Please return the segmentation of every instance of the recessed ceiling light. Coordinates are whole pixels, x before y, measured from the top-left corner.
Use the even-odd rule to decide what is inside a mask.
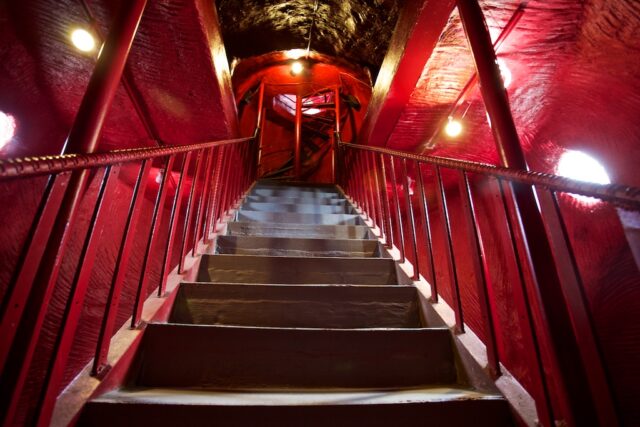
[[[303,64],[299,61],[296,61],[292,63],[291,68],[291,72],[293,75],[297,75],[301,73],[304,69],[304,68]]]
[[[583,152],[572,150],[567,150],[560,157],[556,170],[556,174],[564,177],[586,182],[601,184],[610,184],[610,179],[603,165],[594,158]],[[573,198],[587,204],[594,204],[600,201],[597,199],[581,195],[569,194]]]
[[[457,120],[455,120],[451,117],[449,117],[448,122],[445,127],[444,130],[447,136],[454,138],[458,136],[462,133],[463,127],[461,122]]]
[[[75,29],[71,34],[71,40],[75,47],[79,50],[85,52],[90,52],[94,50],[96,46],[95,40],[92,34],[87,31],[83,29]]]
[[[13,116],[0,111],[0,150],[11,141],[15,135],[17,124],[15,119]]]
[[[503,81],[503,84],[505,89],[509,87],[512,81],[512,74],[510,70],[502,59],[498,59],[497,61]]]

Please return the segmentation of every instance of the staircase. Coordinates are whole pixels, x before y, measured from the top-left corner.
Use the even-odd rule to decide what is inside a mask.
[[[255,186],[227,229],[227,234],[218,238],[216,255],[203,255],[196,283],[181,283],[168,324],[148,324],[127,385],[88,402],[81,415],[78,424],[90,426],[139,425],[180,426],[211,425],[238,426],[397,426],[401,425],[466,426],[501,426],[513,424],[506,400],[495,391],[481,391],[469,386],[449,329],[426,324],[416,287],[380,246],[371,231],[335,187],[287,186],[264,182]]]

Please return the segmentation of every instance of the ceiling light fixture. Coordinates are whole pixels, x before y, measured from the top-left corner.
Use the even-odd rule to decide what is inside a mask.
[[[296,61],[291,64],[291,74],[294,75],[298,75],[304,71],[304,66],[301,61]]]
[[[462,123],[459,121],[452,118],[454,117],[449,116],[448,121],[444,129],[446,135],[452,138],[458,137],[462,132],[463,128]]]
[[[594,158],[580,151],[570,150],[566,150],[560,157],[556,170],[556,174],[565,177],[581,181],[599,184],[611,184],[610,179],[603,165]],[[591,205],[599,202],[599,199],[589,197],[575,194],[570,194],[571,197],[585,204]]]
[[[82,29],[75,29],[71,34],[71,40],[74,46],[79,50],[83,52],[90,52],[94,50],[96,46],[95,40],[92,34],[86,30]]]
[[[512,81],[512,74],[510,70],[502,59],[498,59],[497,61],[499,68],[503,81],[504,88],[507,89],[510,85]]]
[[[0,111],[0,150],[11,141],[15,135],[17,124],[15,119],[13,116]]]

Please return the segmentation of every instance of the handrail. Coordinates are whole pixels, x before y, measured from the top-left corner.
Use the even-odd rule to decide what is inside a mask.
[[[560,176],[551,174],[507,168],[478,162],[459,160],[444,157],[420,155],[384,148],[359,145],[340,141],[338,146],[341,146],[391,155],[410,160],[414,160],[448,168],[494,176],[494,177],[526,184],[542,186],[558,191],[578,194],[591,197],[596,197],[626,207],[640,208],[640,188],[615,184],[599,184],[583,182]]]
[[[43,188],[27,185],[28,191],[41,192],[40,200],[26,238],[14,263],[6,292],[0,300],[0,381],[8,397],[0,402],[0,424],[11,424],[17,415],[34,359],[37,344],[47,326],[44,321],[52,297],[58,288],[60,261],[69,256],[80,256],[77,265],[72,268],[73,276],[63,312],[55,327],[55,341],[47,355],[48,373],[39,379],[43,392],[34,412],[39,419],[50,419],[59,388],[64,385],[64,375],[80,320],[100,246],[110,245],[117,253],[110,282],[100,285],[108,292],[99,325],[93,325],[98,334],[91,374],[100,378],[109,368],[109,355],[113,331],[118,329],[119,301],[126,296],[131,309],[131,328],[141,327],[143,310],[150,290],[156,288],[158,296],[164,296],[170,272],[184,273],[187,255],[196,256],[202,245],[208,245],[215,228],[255,179],[257,145],[251,143],[256,137],[241,138],[183,145],[128,149],[99,153],[18,158],[0,161],[0,183],[13,191],[21,191],[12,181],[39,175],[49,176]],[[127,203],[117,191],[124,162],[129,171],[137,169],[137,176]],[[81,210],[92,212],[85,235],[77,238],[84,242],[79,253],[69,243],[78,223],[82,223]],[[133,294],[125,295],[123,290],[129,274],[136,274],[138,279]],[[122,235],[102,232],[117,220],[124,221],[125,230]],[[142,259],[141,265],[132,266],[128,263],[137,241]],[[91,182],[98,182],[97,197],[82,197]],[[138,226],[145,215],[149,222],[147,227]],[[173,189],[169,185],[175,175],[178,181]],[[155,194],[155,202],[148,203],[150,194]],[[155,157],[163,159],[153,167]],[[152,261],[160,257],[160,266]]]
[[[170,146],[137,148],[111,151],[103,153],[55,155],[34,157],[28,157],[0,160],[0,180],[13,178],[57,173],[91,167],[107,166],[121,163],[154,158],[184,153],[189,151],[224,146],[253,140],[255,136],[249,137],[192,144]]]
[[[564,210],[558,193],[569,192],[597,198],[638,211],[640,204],[640,188],[584,183],[559,176],[442,157],[418,155],[389,149],[342,142],[338,131],[334,133],[338,146],[338,183],[355,205],[379,232],[379,236],[387,248],[396,247],[399,262],[409,259],[413,268],[413,280],[425,278],[431,290],[431,300],[436,303],[443,294],[456,317],[451,325],[456,333],[463,333],[469,325],[480,326],[486,348],[486,369],[494,379],[501,375],[501,359],[506,356],[499,351],[499,332],[509,333],[510,325],[504,325],[493,313],[496,307],[515,303],[530,337],[527,344],[531,351],[522,362],[537,380],[528,391],[534,397],[538,420],[547,417],[541,424],[550,426],[558,419],[575,416],[573,412],[559,413],[557,403],[573,392],[579,383],[589,398],[595,402],[603,419],[615,419],[613,394],[590,306],[586,298],[580,250],[573,246],[584,243],[572,234],[571,210]],[[539,255],[542,241],[548,241],[551,258],[541,267],[558,276],[553,286],[539,280],[533,257]],[[580,342],[570,361],[589,374],[560,372],[559,355],[566,356],[567,346]],[[522,219],[523,209],[539,212],[541,223],[537,233],[527,236]],[[475,173],[497,178],[497,185],[474,187],[470,175]],[[520,280],[504,282],[505,277],[493,277],[494,262],[501,272],[511,268]],[[507,297],[492,289],[498,282],[517,298],[505,302]],[[528,192],[532,197],[533,205],[520,206],[518,197]],[[461,301],[472,299],[479,311],[469,313]],[[559,343],[551,333],[561,329],[563,338]],[[497,252],[515,260],[515,265],[505,265],[504,257]],[[409,175],[409,165],[417,185],[413,191]],[[496,239],[512,243],[505,246],[492,244]],[[563,323],[558,313],[571,319],[571,323]],[[549,370],[554,371],[554,378],[549,378]],[[472,320],[467,324],[465,311]],[[455,203],[449,198],[456,193]]]

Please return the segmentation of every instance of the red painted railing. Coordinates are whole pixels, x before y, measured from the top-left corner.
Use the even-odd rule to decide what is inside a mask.
[[[188,254],[196,255],[199,245],[207,244],[215,226],[255,179],[257,146],[253,137],[188,145],[116,151],[105,153],[51,156],[0,161],[0,191],[15,191],[16,182],[26,190],[36,188],[31,176],[48,176],[34,219],[0,306],[0,391],[0,420],[5,425],[13,424],[26,383],[40,380],[35,419],[46,424],[60,389],[82,312],[98,250],[105,245],[116,245],[117,252],[99,328],[92,373],[99,377],[107,368],[107,357],[113,332],[123,325],[116,323],[119,305],[132,306],[130,323],[132,328],[139,327],[143,307],[151,289],[163,296],[169,273],[177,266],[178,273],[183,272]],[[70,233],[80,233],[78,214],[80,210],[92,213],[60,319],[54,328],[56,332],[44,379],[31,373],[35,353],[42,336],[45,318],[60,278],[61,263],[70,255]],[[78,175],[92,176],[99,181],[97,197],[91,197],[86,190],[72,206],[73,212],[63,212],[63,201],[74,188],[68,185]],[[125,169],[136,172],[127,209],[113,209],[114,199],[122,197],[122,187],[131,184],[121,174]],[[141,268],[133,269],[129,266],[135,239],[144,239]],[[137,272],[137,290],[122,302],[125,275]],[[155,200],[151,212],[144,213],[151,223],[147,231],[137,230],[146,198]],[[61,239],[51,244],[59,215],[70,218]],[[151,282],[152,253],[161,256],[159,279]],[[120,219],[125,223],[123,234],[115,236],[102,231]]]
[[[549,335],[549,330],[563,327],[545,314],[553,310],[567,311],[572,321],[570,330],[562,332],[579,344],[573,362],[581,370],[575,374],[583,376],[599,417],[616,423],[615,405],[606,368],[583,288],[578,263],[561,208],[565,192],[596,198],[628,210],[640,211],[640,188],[584,183],[557,176],[438,157],[417,155],[381,148],[350,144],[340,142],[339,183],[347,194],[379,230],[387,248],[397,247],[401,263],[410,258],[416,280],[422,275],[431,286],[432,301],[437,302],[444,286],[448,286],[449,303],[455,314],[455,331],[462,334],[466,326],[462,300],[473,296],[463,294],[458,264],[464,262],[471,266],[475,283],[476,304],[479,308],[488,361],[487,370],[496,379],[500,374],[500,359],[496,337],[496,307],[514,302],[501,300],[492,289],[486,243],[488,235],[483,236],[478,217],[486,214],[477,205],[476,196],[496,200],[508,221],[489,218],[491,235],[506,233],[510,239],[520,278],[520,290],[526,302],[526,321],[533,344],[533,357],[522,355],[530,361],[529,370],[538,380],[541,390],[534,394],[540,421],[558,419],[554,410],[564,393],[572,393],[576,385],[573,377],[554,366],[561,354],[570,351],[570,346],[557,347]],[[513,200],[514,186],[526,186],[535,192],[546,231],[539,239],[548,239],[553,253],[555,269],[560,279],[561,289],[555,290],[556,300],[543,299],[540,295],[551,292],[544,284],[524,277],[530,275],[535,278],[535,266],[531,261],[532,244],[524,238],[517,204]],[[445,244],[440,246],[441,252],[434,253],[433,239],[434,227],[442,227]],[[454,248],[468,243],[471,249],[466,259],[459,259]],[[436,274],[436,260],[439,256],[446,260],[448,274]],[[509,334],[511,325],[500,325]],[[448,277],[448,283],[439,283],[441,277]],[[458,218],[456,231],[451,219]],[[553,307],[543,306],[553,300]],[[411,175],[416,184],[413,192]],[[457,198],[453,205],[450,198]]]

